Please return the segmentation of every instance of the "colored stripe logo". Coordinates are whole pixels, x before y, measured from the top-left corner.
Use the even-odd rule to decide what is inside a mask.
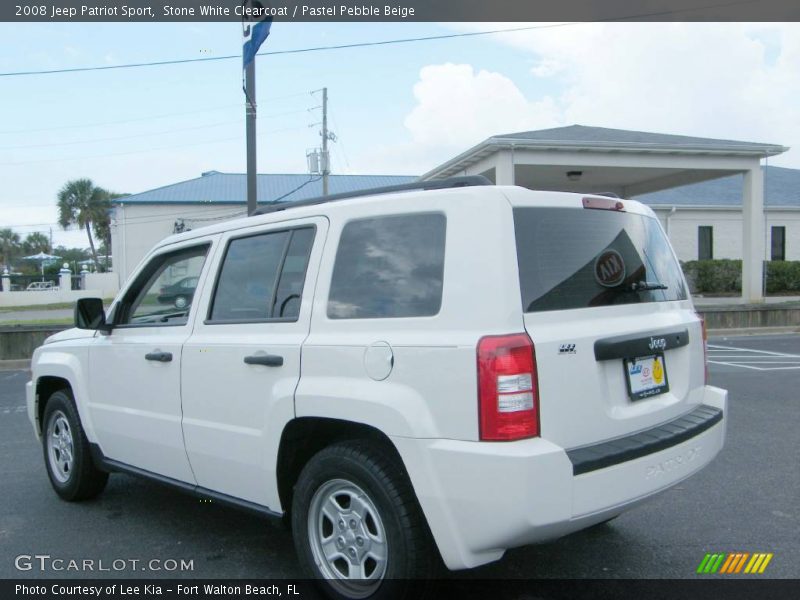
[[[699,574],[763,574],[773,557],[773,553],[758,553],[737,552],[733,553],[707,553],[695,571]]]

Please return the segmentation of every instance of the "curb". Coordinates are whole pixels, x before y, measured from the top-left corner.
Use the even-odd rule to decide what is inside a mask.
[[[800,326],[777,326],[775,327],[732,328],[730,329],[709,329],[707,333],[709,337],[740,336],[773,335],[783,334],[800,333]]]
[[[31,359],[16,359],[14,360],[0,360],[0,371],[19,370],[30,370]]]

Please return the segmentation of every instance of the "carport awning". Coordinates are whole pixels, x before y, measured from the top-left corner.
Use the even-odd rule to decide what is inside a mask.
[[[525,187],[580,192],[625,190],[628,197],[723,177],[746,170],[743,161],[777,155],[789,149],[781,145],[675,135],[573,125],[559,128],[499,135],[490,138],[423,175],[422,180],[442,178],[463,173],[472,167],[491,160],[497,153],[508,152],[513,154],[514,183]],[[570,171],[581,173],[577,179],[571,180],[566,176]]]
[[[420,179],[428,180],[457,175],[484,175],[500,185],[518,185],[534,189],[588,193],[609,192],[628,198],[743,173],[742,183],[743,297],[750,302],[763,301],[763,262],[765,258],[763,199],[764,190],[761,160],[784,152],[789,149],[781,145],[572,125],[568,127],[499,135],[490,138],[423,175]]]

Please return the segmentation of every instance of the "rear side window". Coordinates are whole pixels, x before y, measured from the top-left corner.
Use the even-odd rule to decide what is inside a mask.
[[[392,318],[430,316],[439,313],[442,299],[446,222],[446,217],[439,212],[363,219],[349,222],[343,229],[335,260],[327,311],[328,317],[334,319]]]
[[[298,315],[310,250],[315,235],[312,227],[293,230],[265,233],[232,240],[228,247],[220,272],[209,317],[210,322],[231,322],[297,319]]]
[[[570,309],[634,303],[685,300],[687,296],[680,267],[663,232],[655,218],[630,213],[604,210],[561,208],[523,208],[514,208],[515,232],[523,310],[529,312]]]

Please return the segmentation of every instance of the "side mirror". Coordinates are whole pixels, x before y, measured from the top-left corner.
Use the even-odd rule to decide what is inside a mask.
[[[83,298],[78,300],[75,308],[74,319],[75,327],[81,329],[110,331],[111,327],[106,322],[106,316],[101,298]]]

